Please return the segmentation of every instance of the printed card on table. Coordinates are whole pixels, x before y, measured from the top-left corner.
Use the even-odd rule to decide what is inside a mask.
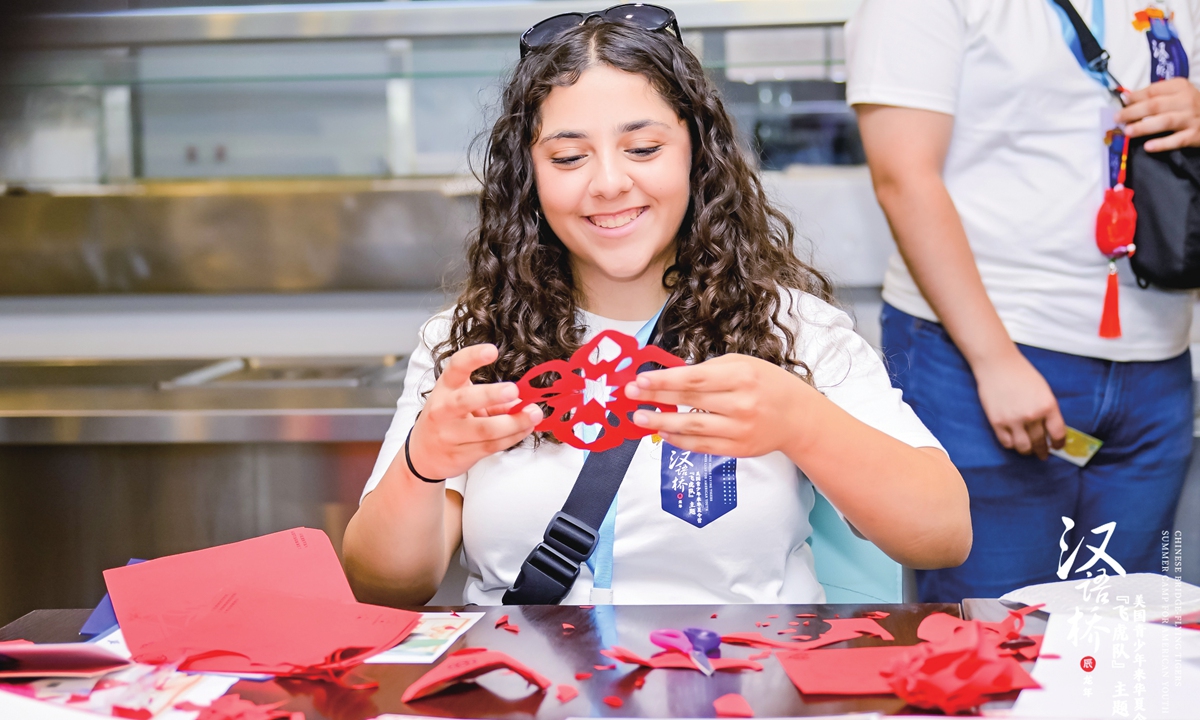
[[[427,612],[422,614],[417,626],[404,641],[394,648],[378,654],[366,660],[366,664],[420,664],[433,663],[476,622],[483,616],[484,612],[461,612],[456,614],[440,612]]]

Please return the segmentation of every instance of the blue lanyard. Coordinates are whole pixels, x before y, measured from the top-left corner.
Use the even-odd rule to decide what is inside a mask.
[[[593,574],[593,589],[611,590],[612,584],[613,556],[613,547],[615,531],[615,519],[617,511],[617,500],[615,497],[601,525],[597,547],[586,563]],[[664,308],[660,308],[651,319],[647,321],[635,336],[640,346],[645,346]],[[594,432],[589,433],[585,430],[584,442],[592,442],[600,431],[597,427]],[[597,593],[593,592],[593,604],[595,604]],[[590,451],[584,451],[585,462]]]
[[[1090,68],[1083,54],[1079,37],[1065,11],[1053,2],[1049,3],[1060,20],[1062,35],[1067,45],[1082,68],[1095,80],[1107,89],[1110,87],[1107,76]],[[1105,37],[1105,17],[1104,0],[1092,0],[1092,17],[1089,27],[1098,44],[1103,48]]]

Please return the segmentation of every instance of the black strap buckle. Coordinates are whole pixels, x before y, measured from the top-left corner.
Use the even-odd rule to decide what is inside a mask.
[[[1088,68],[1093,71],[1103,74],[1107,74],[1107,72],[1110,56],[1106,50],[1101,49],[1100,54],[1093,58],[1087,62]]]
[[[560,511],[554,517],[546,529],[543,542],[537,545],[524,562],[514,584],[505,594],[502,601],[505,605],[522,604],[557,604],[566,596],[580,572],[580,566],[593,552],[598,542],[598,532],[573,516]]]

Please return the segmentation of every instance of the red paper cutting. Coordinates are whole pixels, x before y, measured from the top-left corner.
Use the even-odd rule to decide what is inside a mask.
[[[1013,658],[1001,655],[993,632],[978,621],[971,621],[956,629],[950,637],[944,640],[917,645],[904,655],[896,659],[883,673],[895,693],[906,702],[916,707],[941,710],[949,715],[974,708],[986,701],[988,695],[1039,686]]]
[[[614,664],[606,664],[602,665],[598,664],[594,665],[594,669],[600,671],[614,670],[617,666]]]
[[[736,693],[730,693],[717,698],[713,702],[713,707],[718,717],[728,717],[749,718],[754,717],[754,713],[748,702],[744,697]]]
[[[765,650],[760,652],[749,655],[748,658],[750,660],[756,660],[765,659],[771,656],[772,652],[771,650]]]
[[[568,634],[576,629],[573,624],[562,622],[562,627],[564,634]]]
[[[514,634],[519,634],[519,626],[515,624],[508,623],[503,626],[503,629],[510,632]]]
[[[769,619],[775,619],[779,617],[779,615],[777,614],[771,614],[766,617]]]
[[[619,708],[623,706],[624,702],[621,698],[614,696],[607,696],[603,698],[603,702],[611,707],[615,708]]]
[[[575,680],[580,681],[585,680],[591,678],[593,674],[589,672],[577,672],[575,675]]]
[[[496,628],[499,628],[507,624],[509,620],[509,615],[505,614],[496,620],[495,625]]]
[[[536,429],[541,432],[550,432],[562,442],[576,448],[599,452],[615,447],[627,439],[638,439],[654,432],[634,424],[629,417],[640,406],[650,406],[669,413],[677,410],[674,405],[637,401],[625,396],[624,387],[636,379],[638,368],[650,361],[666,368],[685,365],[683,360],[653,345],[639,348],[636,338],[612,330],[602,332],[575,352],[568,361],[552,360],[531,368],[517,383],[521,400],[509,413],[518,413],[531,403],[545,403],[550,410]],[[575,432],[576,426],[598,426],[601,434],[591,442],[584,442]],[[557,374],[559,378],[547,387],[535,387],[532,382],[549,373]]]
[[[152,663],[181,662],[181,668],[219,672],[269,673],[326,678],[360,663],[369,653],[395,645],[408,635],[419,619],[419,614],[357,603],[328,538],[318,530],[299,528],[238,542],[108,570],[103,573],[123,635],[135,661]]]
[[[491,671],[503,668],[511,670],[544,691],[550,687],[551,683],[548,679],[502,652],[473,647],[470,652],[459,651],[450,655],[441,663],[433,668],[406,689],[400,700],[406,703],[438,693],[459,682],[466,681]]]
[[[689,656],[679,652],[672,651],[660,653],[648,658],[644,658],[623,647],[615,646],[610,649],[600,650],[601,654],[624,663],[635,664],[645,667],[660,669],[687,669],[699,671],[695,663]],[[749,659],[729,658],[710,658],[710,663],[715,671],[753,670],[762,671],[762,665]]]

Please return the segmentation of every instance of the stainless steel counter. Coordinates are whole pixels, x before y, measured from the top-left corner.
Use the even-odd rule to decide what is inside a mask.
[[[405,363],[387,358],[229,359],[215,363],[208,361],[45,363],[0,363],[0,445],[67,444],[220,443],[297,442],[379,442],[385,434],[402,387]]]

